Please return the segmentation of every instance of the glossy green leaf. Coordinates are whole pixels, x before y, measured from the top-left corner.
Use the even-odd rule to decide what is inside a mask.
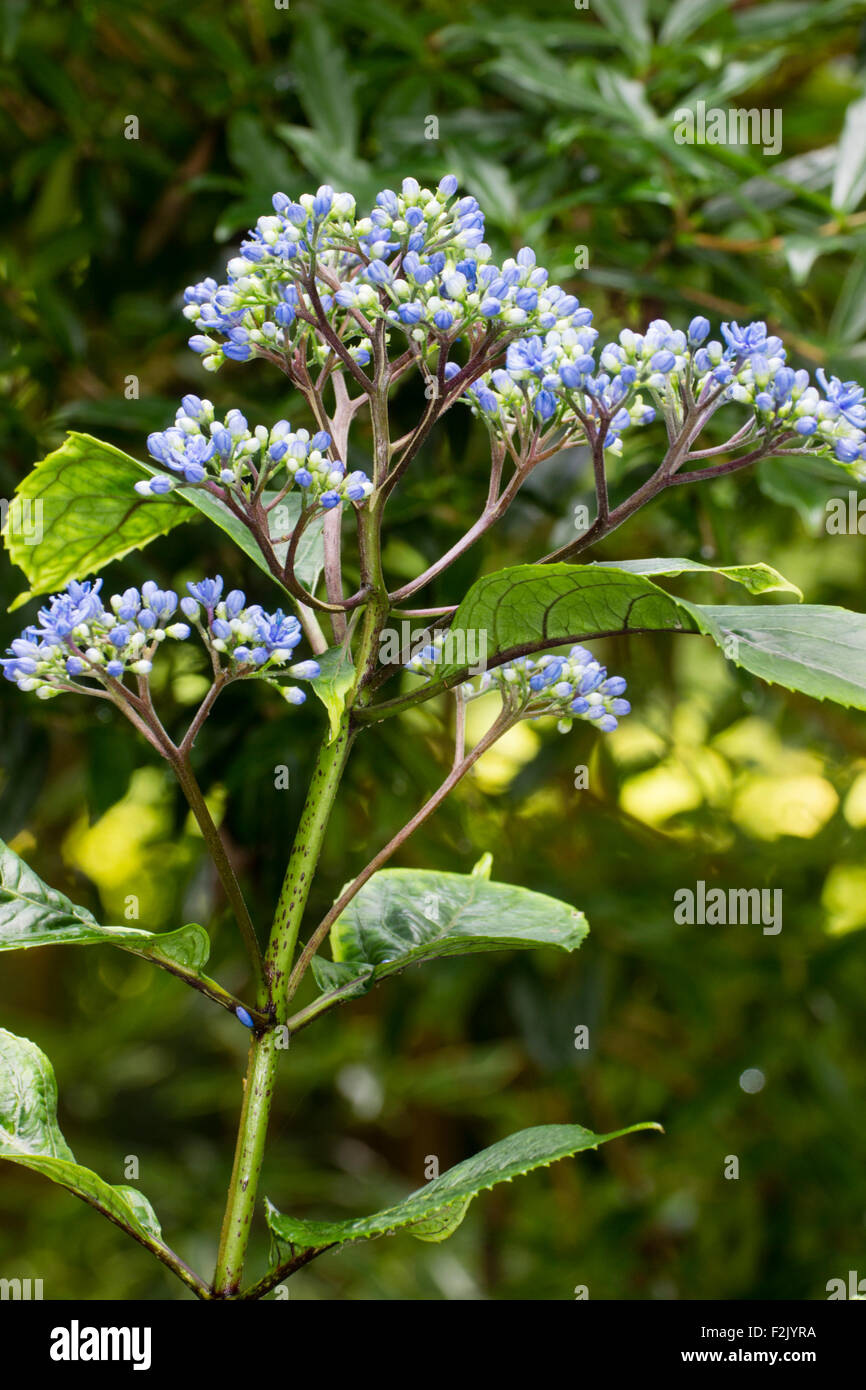
[[[866,615],[836,607],[820,605],[738,606],[699,606],[680,601],[693,615],[701,631],[712,637],[733,662],[768,682],[821,699],[828,699],[845,706],[866,710]]]
[[[138,1190],[123,1186],[111,1186],[91,1170],[77,1163],[58,1125],[56,1080],[50,1061],[32,1041],[0,1028],[0,1158],[37,1172],[74,1193],[152,1249],[165,1249],[158,1220],[149,1202]]]
[[[88,910],[75,904],[63,894],[48,885],[0,839],[0,951],[23,949],[49,945],[110,944],[151,959],[156,963],[184,973],[198,974],[208,959],[210,942],[206,931],[198,924],[189,924],[168,933],[154,934],[143,929],[100,925]]]
[[[449,656],[457,659],[443,665],[440,674],[445,680],[463,670],[467,663],[461,659],[464,652],[485,652],[488,663],[494,655],[510,658],[528,650],[626,631],[695,630],[694,621],[681,609],[677,601],[645,577],[615,568],[560,563],[509,567],[481,578],[474,584],[458,608],[452,625]]]
[[[549,896],[513,885],[492,882],[481,873],[465,874],[409,869],[384,869],[374,874],[350,903],[331,929],[330,942],[334,962],[352,967],[358,975],[373,966],[370,984],[414,964],[444,956],[542,946],[554,947],[569,952],[577,949],[589,931],[583,913]]]
[[[97,573],[105,564],[143,546],[188,518],[188,511],[176,493],[157,499],[144,499],[134,492],[134,483],[142,478],[143,467],[121,451],[88,436],[72,433],[60,448],[36,464],[17,489],[17,498],[31,507],[41,508],[41,539],[31,545],[22,527],[7,525],[4,538],[13,562],[22,567],[31,587],[10,606],[16,608],[33,596],[61,589],[72,579]]]
[[[280,1243],[307,1249],[374,1238],[405,1231],[425,1241],[442,1241],[453,1233],[461,1223],[473,1199],[484,1190],[599,1145],[641,1130],[662,1128],[655,1123],[647,1122],[600,1136],[578,1125],[553,1124],[535,1127],[518,1132],[465,1160],[408,1196],[403,1202],[370,1216],[340,1221],[309,1221],[286,1216],[267,1202],[268,1227]]]
[[[554,564],[512,567],[482,578],[472,587],[455,614],[449,656],[461,656],[464,651],[486,651],[486,662],[614,633],[669,631],[709,634],[737,664],[772,684],[860,709],[866,708],[866,615],[836,607],[800,604],[715,607],[695,604],[667,594],[642,575],[609,566]],[[447,681],[466,670],[466,662],[453,661],[441,667],[440,676]],[[682,561],[651,563],[683,566]]]
[[[16,491],[24,503],[23,525],[7,526],[4,538],[11,557],[24,571],[31,587],[12,603],[12,610],[38,594],[59,590],[72,579],[94,574],[111,561],[148,544],[152,540],[199,513],[217,526],[270,578],[274,579],[260,548],[248,528],[219,499],[204,489],[179,488],[160,498],[142,498],[134,491],[135,482],[163,471],[150,463],[143,462],[87,434],[70,433],[62,447],[35,465]],[[323,566],[322,518],[316,518],[305,531],[298,549],[296,575],[301,583],[313,589]],[[274,510],[274,519],[288,534],[293,528],[301,511],[301,498],[290,494]],[[38,515],[32,508],[38,501],[42,510],[41,537],[36,544],[29,543]],[[284,561],[288,548],[287,543],[275,550]]]
[[[613,568],[635,574],[658,577],[672,577],[695,572],[720,575],[745,587],[750,593],[757,594],[776,591],[794,593],[802,600],[802,591],[771,566],[762,562],[736,566],[717,566],[682,558],[669,558],[641,559],[627,561],[597,562],[598,568]]]
[[[316,658],[320,666],[320,675],[309,682],[328,713],[330,732],[331,743],[339,732],[340,722],[345,706],[346,699],[353,687],[356,675],[349,651],[340,644],[329,649]]]

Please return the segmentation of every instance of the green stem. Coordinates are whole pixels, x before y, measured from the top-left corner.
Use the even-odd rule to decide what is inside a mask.
[[[234,1297],[240,1285],[251,1222],[255,1206],[258,1180],[263,1159],[276,1061],[275,1051],[276,1035],[270,1032],[251,1040],[238,1136],[213,1285],[215,1297]]]
[[[264,963],[267,997],[277,1024],[285,1023],[292,991],[289,984],[298,935],[331,812],[355,733],[352,708],[375,669],[380,631],[388,616],[388,597],[382,569],[380,530],[383,499],[375,497],[359,516],[359,539],[364,610],[356,660],[358,676],[335,738],[321,745],[277,904]],[[215,1297],[238,1297],[264,1152],[276,1066],[276,1033],[270,1032],[252,1039],[233,1170],[228,1194],[214,1280]],[[387,420],[387,376],[383,329],[376,339],[377,382],[370,401],[374,438],[376,480],[386,477],[390,456]],[[370,393],[370,382],[360,373],[364,389]],[[310,290],[316,305],[315,287]]]
[[[312,776],[300,822],[278,901],[265,960],[265,966],[278,1021],[284,1021],[287,1000],[285,985],[293,960],[300,926],[330,815],[354,735],[345,716],[335,740],[323,744]]]
[[[324,742],[316,763],[277,906],[264,965],[278,1022],[284,1021],[287,1009],[284,983],[290,971],[302,919],[329,817],[353,738],[346,716],[333,743]],[[240,1285],[263,1158],[277,1059],[277,1033],[269,1032],[251,1041],[239,1130],[214,1279],[215,1296],[235,1298]]]

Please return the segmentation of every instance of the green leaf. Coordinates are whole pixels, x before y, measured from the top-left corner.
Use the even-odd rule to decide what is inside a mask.
[[[710,636],[739,665],[767,681],[818,698],[866,710],[866,615],[831,606],[796,604],[745,607],[697,605],[665,593],[643,575],[607,566],[553,564],[511,567],[478,580],[458,608],[451,632],[451,655],[479,651],[489,663],[579,640],[617,633],[660,631],[701,632]],[[443,663],[439,676],[447,682],[466,671],[466,661]],[[755,580],[754,567],[737,567],[747,573]]]
[[[325,22],[319,16],[307,15],[293,47],[292,73],[299,97],[309,122],[325,140],[332,150],[345,155],[354,155],[357,146],[358,115],[355,93],[358,78],[348,64],[346,52],[337,43]]]
[[[23,569],[32,587],[9,606],[15,609],[35,595],[59,590],[71,580],[95,573],[111,561],[143,546],[199,512],[222,530],[270,579],[274,578],[252,533],[224,503],[203,488],[179,488],[157,499],[140,498],[134,491],[135,482],[163,471],[88,435],[70,433],[62,447],[34,466],[17,490],[17,496],[29,502],[32,511],[24,510],[23,519],[37,518],[32,508],[35,501],[42,505],[42,536],[37,544],[29,544],[21,526],[7,526],[4,538],[12,560]],[[316,518],[305,531],[298,548],[296,575],[302,584],[314,589],[323,566],[323,518]],[[302,505],[300,497],[289,494],[271,516],[288,532],[295,527]],[[284,562],[288,543],[275,549]]]
[[[755,476],[760,491],[774,502],[795,509],[806,527],[816,536],[823,530],[828,516],[827,504],[840,495],[840,470],[832,464],[821,459],[802,458],[767,459],[758,462]],[[856,480],[842,476],[848,490],[856,490]]]
[[[577,949],[589,931],[584,914],[551,897],[513,885],[491,882],[482,872],[477,873],[463,874],[411,869],[381,869],[366,883],[331,928],[330,941],[334,962],[359,970],[373,966],[370,984],[414,964],[444,956],[549,945],[568,952]]]
[[[165,1249],[158,1220],[149,1202],[138,1190],[124,1186],[112,1187],[91,1170],[76,1163],[57,1122],[57,1095],[55,1075],[49,1060],[33,1042],[0,1028],[0,1158],[37,1172],[74,1193],[152,1249]]]
[[[845,706],[866,710],[866,616],[838,607],[820,605],[738,606],[712,607],[680,603],[693,614],[700,630],[713,638],[731,660],[766,681],[822,700],[828,699]]]
[[[316,983],[323,994],[330,994],[339,990],[343,999],[353,998],[368,992],[373,983],[373,967],[369,965],[360,966],[353,964],[331,961],[319,956],[314,956],[311,962],[312,972]]]
[[[635,60],[641,60],[649,50],[652,40],[647,14],[647,0],[605,0],[605,4],[599,9],[599,18],[617,37],[625,52],[630,54]]]
[[[473,585],[456,612],[451,630],[450,653],[458,658],[442,665],[439,675],[447,680],[465,669],[464,653],[477,652],[489,662],[494,655],[508,659],[530,648],[536,650],[578,640],[627,631],[694,630],[694,623],[673,598],[643,576],[601,566],[558,564],[513,566],[481,578]]]
[[[703,24],[707,19],[720,10],[728,7],[728,0],[675,0],[666,10],[659,34],[659,41],[664,44],[676,44],[686,38]]]
[[[866,95],[848,105],[837,152],[837,158],[832,190],[832,200],[834,207],[844,212],[853,212],[866,193]]]
[[[188,974],[198,974],[208,959],[210,943],[207,933],[198,924],[189,924],[168,933],[155,934],[141,929],[100,925],[88,910],[75,904],[63,894],[47,885],[10,847],[0,840],[0,951],[66,944],[80,945],[110,944],[152,960],[157,964]]]
[[[829,342],[840,346],[848,346],[857,342],[866,330],[866,252],[861,251],[852,260],[840,290],[828,331]]]
[[[451,1235],[461,1223],[474,1197],[498,1184],[625,1135],[648,1129],[661,1130],[658,1124],[647,1122],[600,1136],[580,1126],[560,1124],[538,1126],[518,1132],[462,1162],[407,1197],[403,1202],[367,1217],[332,1222],[303,1220],[281,1214],[270,1202],[266,1202],[268,1226],[280,1243],[307,1249],[374,1238],[404,1230],[422,1240],[440,1241]]]
[[[329,742],[333,742],[338,733],[346,699],[353,687],[356,673],[351,660],[351,653],[340,644],[328,649],[316,658],[321,668],[319,676],[309,682],[328,713],[330,732]]]
[[[60,589],[71,580],[98,572],[105,564],[143,546],[188,518],[187,509],[174,493],[159,499],[143,499],[134,492],[134,483],[142,477],[143,467],[124,453],[91,437],[72,433],[60,448],[36,464],[17,489],[17,498],[42,510],[42,534],[37,544],[30,544],[21,527],[7,525],[4,536],[12,561],[23,569],[31,588],[10,606],[15,609],[33,596]]]
[[[613,568],[631,573],[647,576],[676,576],[686,573],[698,572],[717,574],[742,585],[751,593],[756,594],[775,591],[792,592],[802,599],[802,591],[772,567],[762,562],[736,566],[715,566],[687,559],[671,558],[642,559],[626,561],[596,562],[600,568]]]
[[[324,565],[324,514],[313,518],[301,536],[295,556],[295,577],[310,591],[314,590]],[[290,493],[269,512],[269,525],[272,542],[278,537],[292,534],[302,511],[303,502],[299,493]],[[284,566],[288,553],[289,541],[274,545],[274,552],[280,564]],[[264,492],[262,500],[266,506],[277,494],[273,492]]]

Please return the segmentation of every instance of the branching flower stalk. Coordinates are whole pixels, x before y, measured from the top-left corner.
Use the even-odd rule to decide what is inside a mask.
[[[151,581],[102,602],[102,579],[72,581],[10,647],[5,676],[45,700],[66,692],[109,700],[169,764],[192,811],[248,952],[256,1004],[248,1006],[190,967],[166,965],[250,1028],[249,1054],[235,1154],[213,1282],[195,1276],[164,1246],[160,1255],[201,1298],[256,1299],[336,1243],[328,1238],[289,1251],[268,1273],[243,1287],[245,1264],[277,1073],[279,1029],[291,1036],[356,995],[361,975],[336,976],[316,1001],[291,1012],[301,984],[350,906],[493,745],[521,719],[555,719],[562,734],[578,719],[609,733],[630,710],[624,678],[610,675],[581,643],[608,630],[537,632],[488,652],[483,672],[446,658],[455,606],[404,608],[501,520],[534,470],[563,449],[585,449],[595,490],[596,516],[582,535],[537,560],[538,566],[572,561],[670,487],[713,481],[767,458],[803,454],[829,458],[854,477],[866,476],[866,408],[862,387],[789,367],[782,343],[761,324],[723,324],[718,341],[702,316],[680,331],[661,319],[599,347],[591,312],[549,278],[528,247],[497,266],[484,239],[484,216],[473,197],[457,197],[456,178],[445,176],[434,191],[407,177],[399,193],[384,189],[368,216],[357,217],[352,195],[324,187],[295,201],[280,192],[229,265],[225,284],[208,279],[186,289],[184,312],[196,330],[189,343],[209,371],[259,358],[278,367],[299,394],[306,424],[251,425],[237,408],[221,416],[207,398],[184,396],[173,423],[147,440],[151,459],[135,489],[144,502],[176,492],[207,495],[208,506],[246,530],[293,613],[266,610],[217,576],[190,583],[183,599]],[[227,685],[256,679],[290,705],[306,698],[286,677],[310,683],[328,706],[331,725],[320,746],[264,951],[226,848],[193,770],[196,738]],[[310,893],[336,797],[355,740],[377,723],[450,693],[455,702],[453,757],[441,785],[358,873],[299,948]],[[391,589],[383,562],[382,537],[387,505],[445,411],[464,403],[490,435],[490,472],[484,508],[460,538],[413,579]],[[166,642],[187,642],[195,629],[211,669],[211,686],[184,733],[173,740],[154,704],[149,678]],[[611,505],[609,468],[630,429],[649,427],[657,417],[664,423],[667,445],[656,471],[626,499]],[[415,427],[393,440],[388,410],[394,392],[414,373],[424,382],[426,404]],[[466,704],[498,694],[500,709],[474,747],[466,749]],[[367,418],[371,442],[367,470],[349,469],[350,435],[358,416]],[[382,654],[390,623],[408,616],[424,624],[397,656]],[[723,407],[737,416],[725,443],[702,443],[703,432]],[[346,554],[357,561],[359,588],[346,593]],[[382,687],[399,676],[400,693],[382,699]],[[303,636],[315,657],[294,661]],[[349,672],[337,689],[334,669]]]

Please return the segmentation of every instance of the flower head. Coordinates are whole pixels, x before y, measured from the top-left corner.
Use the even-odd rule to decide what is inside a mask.
[[[362,504],[374,489],[366,474],[357,470],[347,476],[344,463],[333,456],[331,436],[324,431],[293,430],[288,420],[280,420],[270,429],[262,425],[251,429],[242,413],[234,408],[221,420],[216,419],[211,402],[187,396],[179,407],[174,426],[148,436],[148,450],[152,457],[175,476],[159,474],[135,483],[135,490],[143,497],[161,496],[176,487],[200,487],[224,499],[227,494],[244,505],[256,491],[259,495],[266,485],[284,493],[296,487],[303,492],[305,507],[319,503],[326,508],[344,500]]]

